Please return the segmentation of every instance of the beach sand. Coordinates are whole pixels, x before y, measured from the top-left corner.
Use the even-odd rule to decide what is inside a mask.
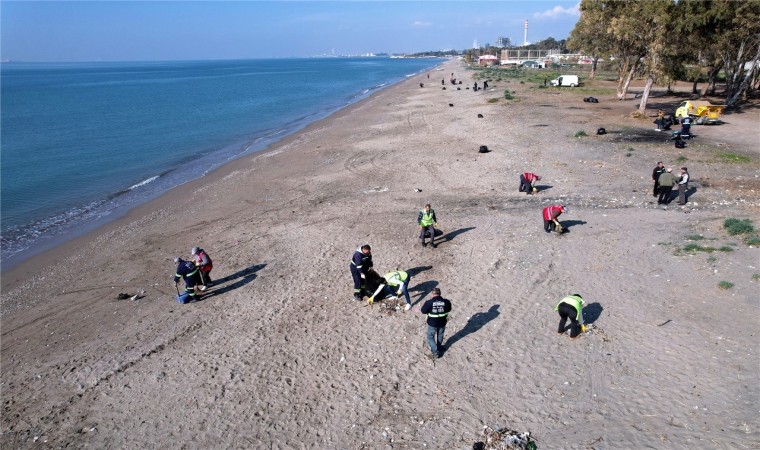
[[[756,108],[727,116],[725,125],[695,127],[696,138],[680,151],[648,122],[627,117],[639,101],[617,102],[613,95],[596,95],[600,103],[584,103],[582,90],[539,89],[519,82],[492,82],[489,91],[471,91],[473,72],[450,60],[440,70],[410,78],[303,130],[264,151],[229,164],[213,174],[180,187],[102,229],[22,264],[2,278],[2,447],[182,448],[467,449],[478,441],[484,426],[530,431],[541,449],[638,448],[760,448],[759,295],[760,251],[722,230],[725,217],[750,218],[760,228],[760,171]],[[371,243],[375,267],[381,274],[399,268],[411,272],[412,311],[389,313],[353,300],[349,260],[356,246]],[[186,256],[198,244],[213,257],[216,284],[198,304],[178,305],[172,281],[174,256]],[[658,159],[677,169],[676,157],[685,156],[696,187],[686,207],[659,208],[651,194],[651,171]],[[445,356],[433,362],[426,357],[425,318],[418,310],[435,286],[452,302]],[[593,330],[575,339],[557,333],[556,303],[569,292],[586,298],[585,319]],[[445,234],[436,249],[420,247],[416,219],[420,207],[431,202]],[[570,232],[559,237],[542,232],[541,208],[560,202],[571,207],[561,219]],[[542,174],[541,193],[530,196],[517,192],[519,172]],[[691,242],[732,251],[687,253],[682,248]],[[649,111],[676,102],[677,97],[652,98]],[[729,162],[720,152],[750,156],[749,163]],[[116,300],[117,295],[145,290],[140,300]],[[464,82],[459,91],[447,83],[451,71]],[[515,101],[503,100],[504,89],[514,91]],[[735,283],[732,289],[718,289],[720,280]],[[596,136],[596,128],[605,127],[609,134]],[[481,144],[493,151],[478,154]]]

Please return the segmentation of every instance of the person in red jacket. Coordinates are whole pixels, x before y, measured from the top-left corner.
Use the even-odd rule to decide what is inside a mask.
[[[525,192],[529,195],[537,191],[535,184],[536,181],[541,180],[541,177],[533,173],[528,172],[520,175],[520,185],[519,192]]]
[[[566,213],[569,209],[563,205],[552,205],[543,209],[544,231],[548,233],[555,231],[562,233],[564,230],[561,224],[557,219],[562,213]]]
[[[213,264],[206,251],[198,247],[193,247],[191,250],[191,254],[194,262],[200,272],[202,283],[201,291],[212,285],[212,282],[210,274],[213,267]]]

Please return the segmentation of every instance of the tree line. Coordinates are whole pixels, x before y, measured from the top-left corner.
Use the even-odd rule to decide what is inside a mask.
[[[730,107],[743,100],[760,86],[760,0],[582,0],[580,4],[581,17],[568,38],[566,47],[588,55],[593,60],[591,76],[593,78],[599,59],[609,60],[616,65],[618,76],[617,98],[621,100],[625,97],[632,79],[636,77],[644,77],[646,81],[639,108],[640,113],[645,111],[651,87],[655,84],[669,86],[677,80],[691,81],[693,94],[715,95],[717,78],[721,72],[725,75],[724,103]],[[696,91],[699,81],[705,82],[701,92]]]

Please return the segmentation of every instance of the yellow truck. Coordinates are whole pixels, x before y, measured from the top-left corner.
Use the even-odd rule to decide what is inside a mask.
[[[675,111],[675,117],[679,119],[688,116],[692,118],[696,124],[712,124],[720,122],[720,116],[726,105],[713,105],[708,101],[703,101],[689,100],[681,103]]]

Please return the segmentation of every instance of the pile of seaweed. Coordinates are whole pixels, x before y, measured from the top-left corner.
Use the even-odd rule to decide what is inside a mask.
[[[537,450],[536,442],[530,436],[530,432],[519,432],[506,428],[502,428],[495,430],[487,426],[485,426],[481,437],[482,441],[476,442],[473,446],[473,450],[510,450],[514,449],[529,450]]]

